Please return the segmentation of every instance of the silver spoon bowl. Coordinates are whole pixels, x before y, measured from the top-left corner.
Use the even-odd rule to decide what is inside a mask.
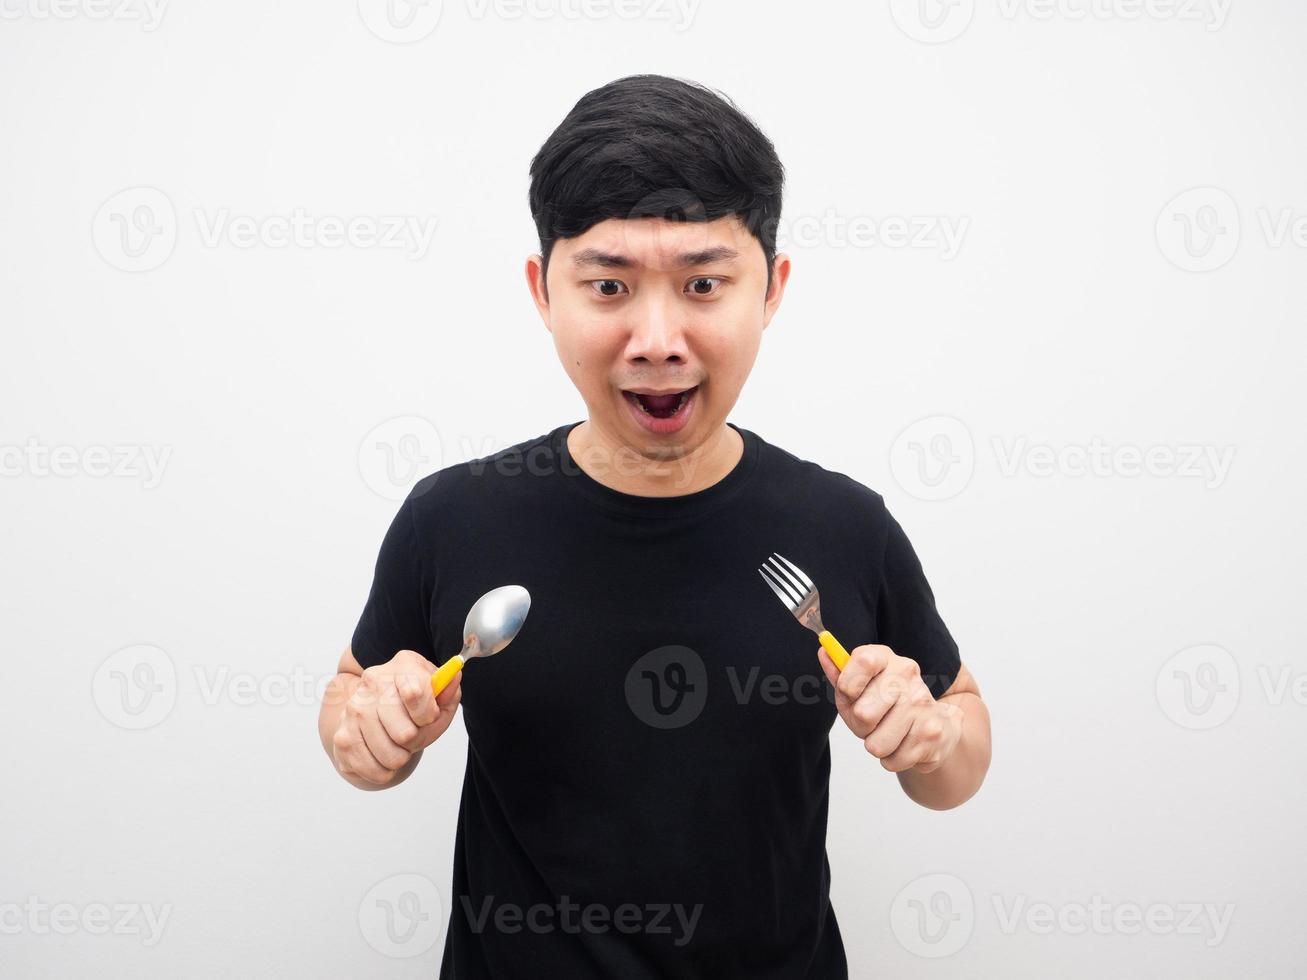
[[[440,666],[431,679],[433,694],[438,695],[463,668],[466,661],[474,657],[487,657],[502,651],[515,637],[524,623],[531,603],[529,591],[518,585],[506,585],[491,590],[480,597],[470,609],[463,626],[463,649]]]

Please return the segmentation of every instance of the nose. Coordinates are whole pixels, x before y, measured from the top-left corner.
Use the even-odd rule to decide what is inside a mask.
[[[629,361],[659,364],[669,361],[684,363],[688,361],[685,324],[682,313],[675,302],[657,290],[648,290],[638,303],[632,304],[630,308],[632,319],[625,355]]]

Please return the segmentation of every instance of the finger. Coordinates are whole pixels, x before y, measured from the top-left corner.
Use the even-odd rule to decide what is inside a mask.
[[[448,693],[452,696],[437,698],[437,702],[445,699],[446,703],[438,708],[438,713],[433,722],[420,728],[417,735],[412,742],[404,745],[408,750],[417,751],[426,748],[438,739],[451,725],[461,700],[461,689],[456,678],[442,693],[442,697]]]
[[[398,652],[397,657],[403,656],[409,662],[405,666],[412,666],[416,668],[419,673],[424,672],[429,676],[437,671],[438,667],[421,654],[416,651],[406,649]]]
[[[414,751],[416,747],[415,743],[421,733],[422,727],[413,721],[408,704],[410,698],[417,702],[421,695],[420,689],[414,694],[405,689],[415,682],[421,684],[416,679],[405,675],[395,675],[393,681],[395,688],[395,697],[383,699],[377,710],[377,716],[386,734],[394,744],[407,751]],[[431,703],[431,710],[435,711],[434,698],[428,693]]]
[[[861,726],[866,726],[868,734],[877,727],[896,704],[909,704],[922,709],[933,702],[928,689],[920,678],[919,669],[915,661],[890,654],[887,666],[872,679],[857,702],[855,714]]]
[[[957,715],[960,710],[957,706],[949,703],[934,702],[932,698],[929,709],[919,711],[904,743],[915,748],[908,767],[915,768],[924,773],[932,772],[943,764],[960,734]]]
[[[836,683],[837,691],[845,696],[851,702],[856,702],[871,681],[885,669],[891,655],[889,648],[882,645],[869,644],[856,647],[850,652],[850,657]]]
[[[896,750],[882,760],[882,766],[887,770],[893,772],[902,772],[919,766],[921,772],[929,772],[938,768],[938,764],[923,767],[918,765],[929,757],[932,745],[918,734],[929,721],[928,716],[919,713],[914,717],[911,727]]]
[[[413,749],[424,749],[437,740],[449,728],[453,721],[457,710],[458,702],[457,697],[451,704],[442,709],[438,717],[434,722],[420,730]]]
[[[905,658],[896,658],[894,663],[874,677],[865,690],[863,695],[874,692],[887,707],[901,701],[909,701],[920,704],[927,703],[926,696],[930,693],[920,678],[915,662]]]
[[[416,727],[422,727],[434,722],[439,713],[439,709],[432,691],[428,675],[424,677],[415,673],[408,673],[395,675],[395,684],[408,717]],[[402,744],[403,739],[395,738]],[[392,737],[397,733],[391,731]]]
[[[821,667],[832,687],[834,694],[834,704],[838,713],[848,727],[857,734],[859,738],[864,738],[870,731],[870,727],[863,726],[851,714],[852,701],[839,691],[838,684],[841,673],[830,658],[824,647],[818,647],[818,657]]]
[[[336,753],[338,767],[343,774],[355,776],[369,782],[380,785],[388,781],[391,777],[392,773],[379,763],[367,748],[357,724],[351,720],[345,720],[333,737],[333,747]]]
[[[848,706],[845,712],[846,720],[856,735],[864,740],[874,732],[901,699],[904,692],[903,684],[887,683],[888,671],[882,671],[863,691],[860,697]]]
[[[863,741],[868,752],[883,762],[901,746],[911,727],[916,713],[908,702],[901,700],[895,702],[876,727]]]
[[[398,702],[398,693],[393,691],[393,686],[388,694],[383,694],[371,708],[363,712],[359,720],[359,726],[363,739],[372,755],[387,769],[398,770],[409,760],[411,753],[396,742],[388,733],[386,725],[382,719],[383,713],[390,714],[399,709],[404,715],[404,724],[411,726],[412,722],[407,719],[407,713]],[[410,735],[417,735],[415,726]]]
[[[929,751],[919,745],[911,755],[917,757],[916,762],[912,761],[912,756],[906,757],[903,764],[898,764],[893,755],[881,763],[890,771],[899,773],[911,770],[926,774],[933,772],[942,766],[942,760],[928,762],[930,755]]]

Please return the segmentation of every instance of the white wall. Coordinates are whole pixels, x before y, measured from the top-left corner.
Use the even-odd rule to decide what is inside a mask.
[[[391,942],[360,910],[424,877],[444,900],[466,738],[460,722],[398,790],[360,794],[334,775],[316,740],[314,683],[331,674],[365,597],[378,541],[395,508],[375,442],[415,437],[433,468],[515,443],[585,414],[528,299],[520,268],[535,245],[525,199],[529,158],[583,91],[646,70],[694,78],[725,90],[771,134],[790,175],[784,222],[796,273],[733,420],[777,444],[880,489],[910,534],[994,717],[994,765],[982,793],[958,811],[924,811],[837,725],[830,842],[834,896],[855,977],[1293,976],[1297,973],[1304,761],[1303,505],[1303,273],[1307,266],[1302,5],[1280,2],[1092,0],[794,5],[716,0],[623,7],[544,0],[516,19],[507,3],[447,0],[433,29],[392,36],[374,3],[169,3],[143,19],[141,0],[104,19],[92,0],[50,11],[49,0],[6,0],[0,32],[0,446],[1,605],[7,667],[0,690],[6,793],[0,813],[0,972],[7,976],[434,976],[445,910],[413,945]],[[404,248],[253,244],[208,235],[216,221],[253,218],[266,234],[299,209],[316,220],[400,217],[435,233]],[[123,251],[117,223],[139,215],[160,231],[139,257]],[[98,477],[97,445],[125,451],[131,473]],[[123,711],[124,682],[146,702],[143,715]],[[920,248],[895,242],[895,218],[906,219]],[[55,450],[64,476],[27,454]]]

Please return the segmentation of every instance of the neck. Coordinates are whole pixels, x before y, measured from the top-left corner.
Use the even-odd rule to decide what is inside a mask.
[[[633,445],[588,419],[571,429],[567,437],[568,451],[582,471],[596,481],[619,492],[637,496],[663,497],[688,495],[713,486],[732,471],[743,456],[743,440],[739,433],[724,423],[699,443],[648,447]]]

